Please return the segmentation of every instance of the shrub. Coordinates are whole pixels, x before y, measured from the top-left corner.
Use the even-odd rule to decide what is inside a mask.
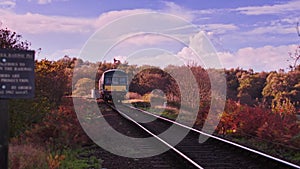
[[[298,138],[300,134],[300,126],[298,122],[297,124],[297,119],[295,115],[295,113],[291,113],[289,109],[289,113],[283,113],[282,111],[278,112],[269,112],[266,120],[257,131],[257,136],[263,139],[270,140],[272,140],[272,142],[277,142],[286,144],[298,147],[300,147],[299,143],[300,139]]]
[[[54,149],[62,149],[67,147],[71,147],[84,144],[90,141],[88,137],[83,130],[78,120],[72,104],[71,98],[66,99],[64,104],[57,109],[48,113],[42,122],[35,125],[33,129],[25,131],[25,138],[27,142],[33,142],[38,144],[42,144],[47,143],[47,145]]]
[[[43,169],[47,168],[47,164],[46,159],[47,154],[44,149],[40,147],[36,147],[30,144],[26,144],[28,145],[10,145],[9,150],[9,169]]]
[[[140,94],[133,92],[129,92],[126,94],[126,98],[131,99],[142,99],[142,96]]]
[[[33,125],[42,121],[42,120],[45,116],[53,107],[50,103],[48,99],[44,97],[37,97],[33,99],[14,99],[9,101],[9,105],[10,127],[10,136],[13,137],[18,136],[26,130],[30,129]]]
[[[66,157],[60,163],[60,168],[62,168],[83,169],[89,168],[100,169],[101,167],[101,163],[102,161],[98,159],[94,156],[90,156],[90,153],[92,152],[86,152],[81,149],[70,149],[68,150],[64,150],[62,155],[60,156]],[[87,153],[87,155],[83,154],[81,153]],[[85,155],[86,157],[81,157]],[[59,157],[58,155],[57,157]]]
[[[290,107],[290,104],[285,104],[277,107],[273,109],[273,112],[259,107],[252,107],[245,105],[241,105],[232,101],[228,101],[225,108],[218,126],[217,131],[220,134],[231,134],[236,131],[235,135],[242,136],[251,136],[257,137],[264,140],[270,141],[273,143],[283,143],[292,146],[299,147],[300,137],[300,126],[295,115],[295,112],[291,112],[291,109],[284,107],[286,106]]]

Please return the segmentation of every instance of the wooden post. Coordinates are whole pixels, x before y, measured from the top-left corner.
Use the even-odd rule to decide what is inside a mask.
[[[8,100],[6,99],[0,99],[0,168],[3,169],[8,169],[8,147],[9,129],[8,125],[9,123],[9,119],[8,104]]]

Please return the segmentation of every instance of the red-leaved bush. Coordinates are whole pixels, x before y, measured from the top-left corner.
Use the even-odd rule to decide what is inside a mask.
[[[47,153],[44,148],[37,147],[31,144],[23,145],[12,145],[12,143],[9,147],[9,169],[28,169],[35,168],[39,169],[43,168],[47,168],[47,163],[46,161]]]
[[[257,137],[264,140],[268,140],[274,143],[283,143],[291,146],[298,147],[300,146],[300,125],[295,115],[296,111],[291,113],[290,109],[286,109],[289,112],[285,113],[285,108],[277,109],[281,111],[273,111],[258,107],[251,107],[246,105],[242,105],[233,101],[227,101],[226,105],[219,124],[217,130],[218,133],[223,135],[230,134],[234,134],[238,136],[252,136]]]
[[[73,107],[72,99],[65,99],[63,104],[56,110],[52,111],[46,115],[42,122],[35,124],[31,130],[26,131],[24,136],[27,142],[30,142],[36,144],[48,145],[54,148],[59,148],[70,147],[84,144],[90,141],[88,137],[83,130],[80,125]]]

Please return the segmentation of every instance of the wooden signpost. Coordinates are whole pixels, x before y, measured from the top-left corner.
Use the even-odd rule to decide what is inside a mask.
[[[8,156],[9,124],[8,99],[27,98],[33,98],[34,96],[34,51],[22,50],[18,50],[0,49],[0,169],[8,169]]]

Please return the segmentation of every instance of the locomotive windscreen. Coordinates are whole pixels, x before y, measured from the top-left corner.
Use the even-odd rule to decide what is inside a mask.
[[[127,83],[127,77],[126,73],[118,71],[114,71],[116,72],[110,72],[106,73],[104,81],[104,84],[109,85],[126,85]]]

